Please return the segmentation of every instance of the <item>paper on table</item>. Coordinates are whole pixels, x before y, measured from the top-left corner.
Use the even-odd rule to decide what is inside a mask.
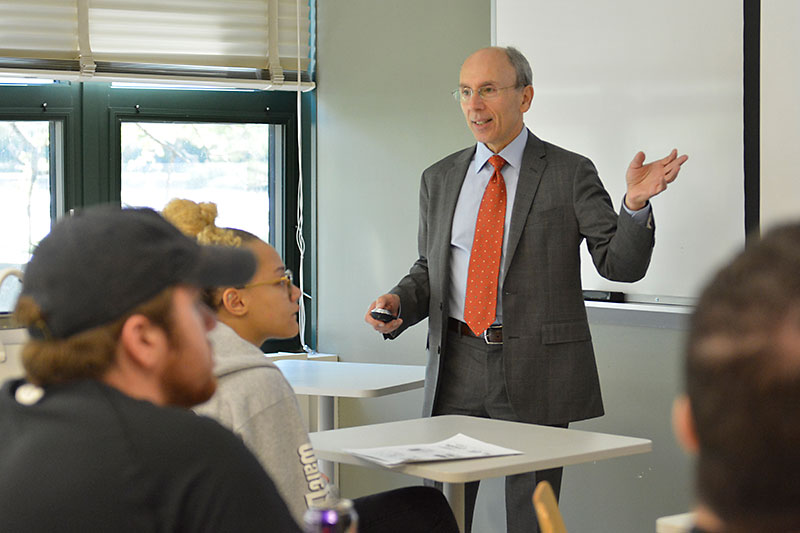
[[[521,454],[522,452],[484,442],[459,433],[448,439],[436,443],[380,447],[374,448],[346,449],[347,452],[355,456],[389,467],[412,462],[421,462],[451,460]]]

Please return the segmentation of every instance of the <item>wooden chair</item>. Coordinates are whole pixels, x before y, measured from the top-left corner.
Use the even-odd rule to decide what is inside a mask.
[[[537,486],[532,497],[533,503],[538,520],[540,533],[567,533],[554,493],[550,484],[546,481],[541,481]]]

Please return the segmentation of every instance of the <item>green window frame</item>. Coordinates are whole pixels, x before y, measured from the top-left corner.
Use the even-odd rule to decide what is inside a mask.
[[[15,86],[0,86],[0,120],[51,120],[59,123],[57,140],[62,144],[59,151],[62,189],[63,211],[104,203],[120,203],[121,169],[120,136],[122,122],[127,120],[256,123],[279,125],[283,137],[278,145],[283,150],[278,159],[283,163],[283,184],[279,188],[282,194],[276,201],[281,207],[282,218],[270,224],[270,242],[278,244],[286,265],[295,272],[299,271],[300,255],[295,242],[299,176],[297,137],[298,119],[296,93],[279,91],[238,91],[203,89],[122,88],[99,82],[62,82],[45,85]],[[303,289],[312,296],[315,292],[312,233],[313,223],[313,188],[309,179],[303,179],[304,238],[307,242],[303,273],[306,280],[312,280]],[[315,103],[313,93],[302,93],[301,98],[303,147],[311,146],[311,133]],[[270,341],[263,348],[267,351],[295,351],[300,348],[299,338],[283,341]],[[315,305],[307,300],[306,343],[315,347],[314,328]],[[306,177],[311,166],[311,150],[303,149],[303,168]],[[271,170],[270,181],[281,177]],[[275,183],[270,182],[270,191],[276,190]]]

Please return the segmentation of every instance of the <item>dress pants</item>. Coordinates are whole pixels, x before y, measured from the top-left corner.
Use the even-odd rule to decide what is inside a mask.
[[[449,414],[466,415],[513,421],[519,421],[509,401],[506,389],[501,345],[487,345],[483,339],[448,331],[447,345],[439,375],[439,388],[433,407],[433,416]],[[529,473],[507,476],[505,480],[505,491],[507,531],[511,533],[538,533],[538,526],[531,498],[537,482],[548,480],[558,498],[563,468],[556,468]],[[472,482],[465,485],[465,531],[470,532],[479,482]]]

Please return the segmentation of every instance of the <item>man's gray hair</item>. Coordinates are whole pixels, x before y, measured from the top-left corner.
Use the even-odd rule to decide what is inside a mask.
[[[509,60],[515,71],[516,77],[516,87],[525,87],[532,84],[532,70],[528,61],[522,53],[516,48],[510,46],[502,48],[506,53]]]

